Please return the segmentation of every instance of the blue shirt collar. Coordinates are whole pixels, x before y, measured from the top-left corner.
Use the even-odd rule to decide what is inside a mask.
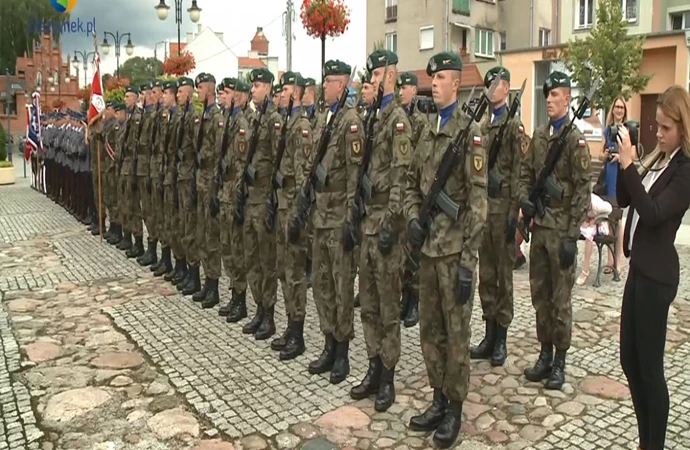
[[[394,96],[394,93],[391,93],[384,95],[381,101],[381,106],[380,108],[382,111],[393,98]]]
[[[315,107],[315,105],[313,104],[306,106],[306,112],[309,114],[311,114]]]
[[[175,113],[178,111],[178,105],[174,104],[170,109],[169,107],[169,111],[174,114]]]
[[[565,122],[568,116],[567,112],[562,118],[554,120],[552,118],[550,121],[550,125],[552,128],[554,134],[558,132]]]
[[[239,112],[241,108],[241,106],[237,105],[239,106],[235,106],[232,112],[232,116],[233,116]]]
[[[207,107],[204,113],[206,114],[216,105],[215,101],[212,103],[207,105]]]
[[[493,117],[492,124],[497,122],[505,111],[506,109],[506,105],[504,102],[504,104],[497,108],[493,108]]]
[[[336,101],[332,105],[331,104],[329,108],[331,112],[335,113],[338,107],[338,102]]]
[[[443,127],[449,120],[453,114],[458,105],[456,101],[447,106],[439,110],[438,112],[440,119],[439,130],[443,128]]]
[[[302,105],[296,105],[298,106],[294,106],[291,112],[291,116],[294,116],[300,113],[302,107],[300,106]]]
[[[145,111],[148,112],[150,112],[153,108],[154,105],[152,104],[147,104],[145,107]]]

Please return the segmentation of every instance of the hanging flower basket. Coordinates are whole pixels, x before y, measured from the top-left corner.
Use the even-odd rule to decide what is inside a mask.
[[[130,85],[130,79],[127,77],[120,77],[114,76],[108,78],[105,82],[105,90],[108,91],[116,90],[126,87]]]
[[[188,74],[196,68],[195,58],[191,52],[186,51],[178,55],[171,55],[166,58],[162,65],[163,71],[166,75],[179,76],[183,76]]]
[[[350,9],[345,5],[343,0],[303,0],[300,11],[300,17],[304,27],[308,35],[316,38],[325,39],[325,37],[337,37],[344,33],[347,29],[350,22]]]

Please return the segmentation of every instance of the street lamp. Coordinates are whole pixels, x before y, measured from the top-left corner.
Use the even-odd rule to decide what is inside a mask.
[[[175,6],[175,18],[177,26],[178,37],[177,41],[178,45],[178,56],[181,52],[180,28],[182,21],[182,0],[174,0]],[[197,6],[197,0],[192,0],[192,6],[187,9],[190,19],[193,23],[197,23],[200,18],[201,9]],[[165,2],[165,0],[160,0],[160,3],[154,7],[160,20],[166,20],[170,7]]]
[[[76,50],[72,62],[73,67],[77,70],[79,69],[80,62],[76,55],[81,56],[84,75],[84,85],[87,86],[87,64],[90,59],[95,57],[95,52],[78,51]],[[105,54],[105,49],[104,52]]]
[[[119,64],[120,48],[121,40],[127,37],[127,42],[125,46],[126,55],[131,56],[133,53],[134,47],[131,41],[131,33],[126,33],[120,34],[118,31],[114,34],[110,32],[106,31],[104,34],[104,39],[102,45],[101,43],[103,54],[107,56],[110,50],[110,45],[107,40],[107,36],[111,36],[114,40],[116,61],[117,73],[119,79]]]

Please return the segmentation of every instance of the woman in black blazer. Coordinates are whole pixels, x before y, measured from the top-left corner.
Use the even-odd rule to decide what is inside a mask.
[[[663,366],[668,310],[676,295],[679,282],[679,260],[674,244],[677,230],[690,203],[690,94],[681,86],[671,86],[658,98],[656,115],[658,143],[656,149],[643,161],[639,170],[634,166],[635,152],[627,129],[622,126],[618,137],[620,156],[620,170],[617,181],[617,198],[619,206],[629,208],[624,238],[624,255],[630,258],[630,268],[623,296],[621,317],[620,346],[621,365],[627,378],[638,422],[639,450],[663,450],[669,411],[669,399]]]

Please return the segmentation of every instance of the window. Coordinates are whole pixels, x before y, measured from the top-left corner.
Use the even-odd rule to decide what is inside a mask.
[[[488,57],[494,57],[494,31],[477,28],[475,30],[475,55],[479,56]]]
[[[397,0],[386,0],[385,5],[385,23],[397,21]]]
[[[390,51],[398,53],[397,52],[397,33],[387,33],[386,36],[386,49]]]
[[[591,27],[593,23],[594,0],[577,0],[576,6],[577,8],[577,17],[576,28],[587,28]]]
[[[452,10],[455,14],[456,13],[470,16],[470,1],[468,0],[453,0],[452,5]]]
[[[542,28],[540,28],[539,31],[539,46],[543,46],[542,47],[551,45],[551,30]]]
[[[637,0],[621,0],[622,9],[623,15],[624,20],[631,22],[637,22]]]
[[[424,27],[420,28],[420,50],[434,49],[434,29],[433,25],[428,27]]]
[[[506,32],[501,32],[499,33],[500,39],[500,50],[502,51],[506,50],[507,46],[507,39]]]
[[[671,23],[671,30],[677,30],[690,29],[690,10],[685,12],[675,13],[670,15]]]

